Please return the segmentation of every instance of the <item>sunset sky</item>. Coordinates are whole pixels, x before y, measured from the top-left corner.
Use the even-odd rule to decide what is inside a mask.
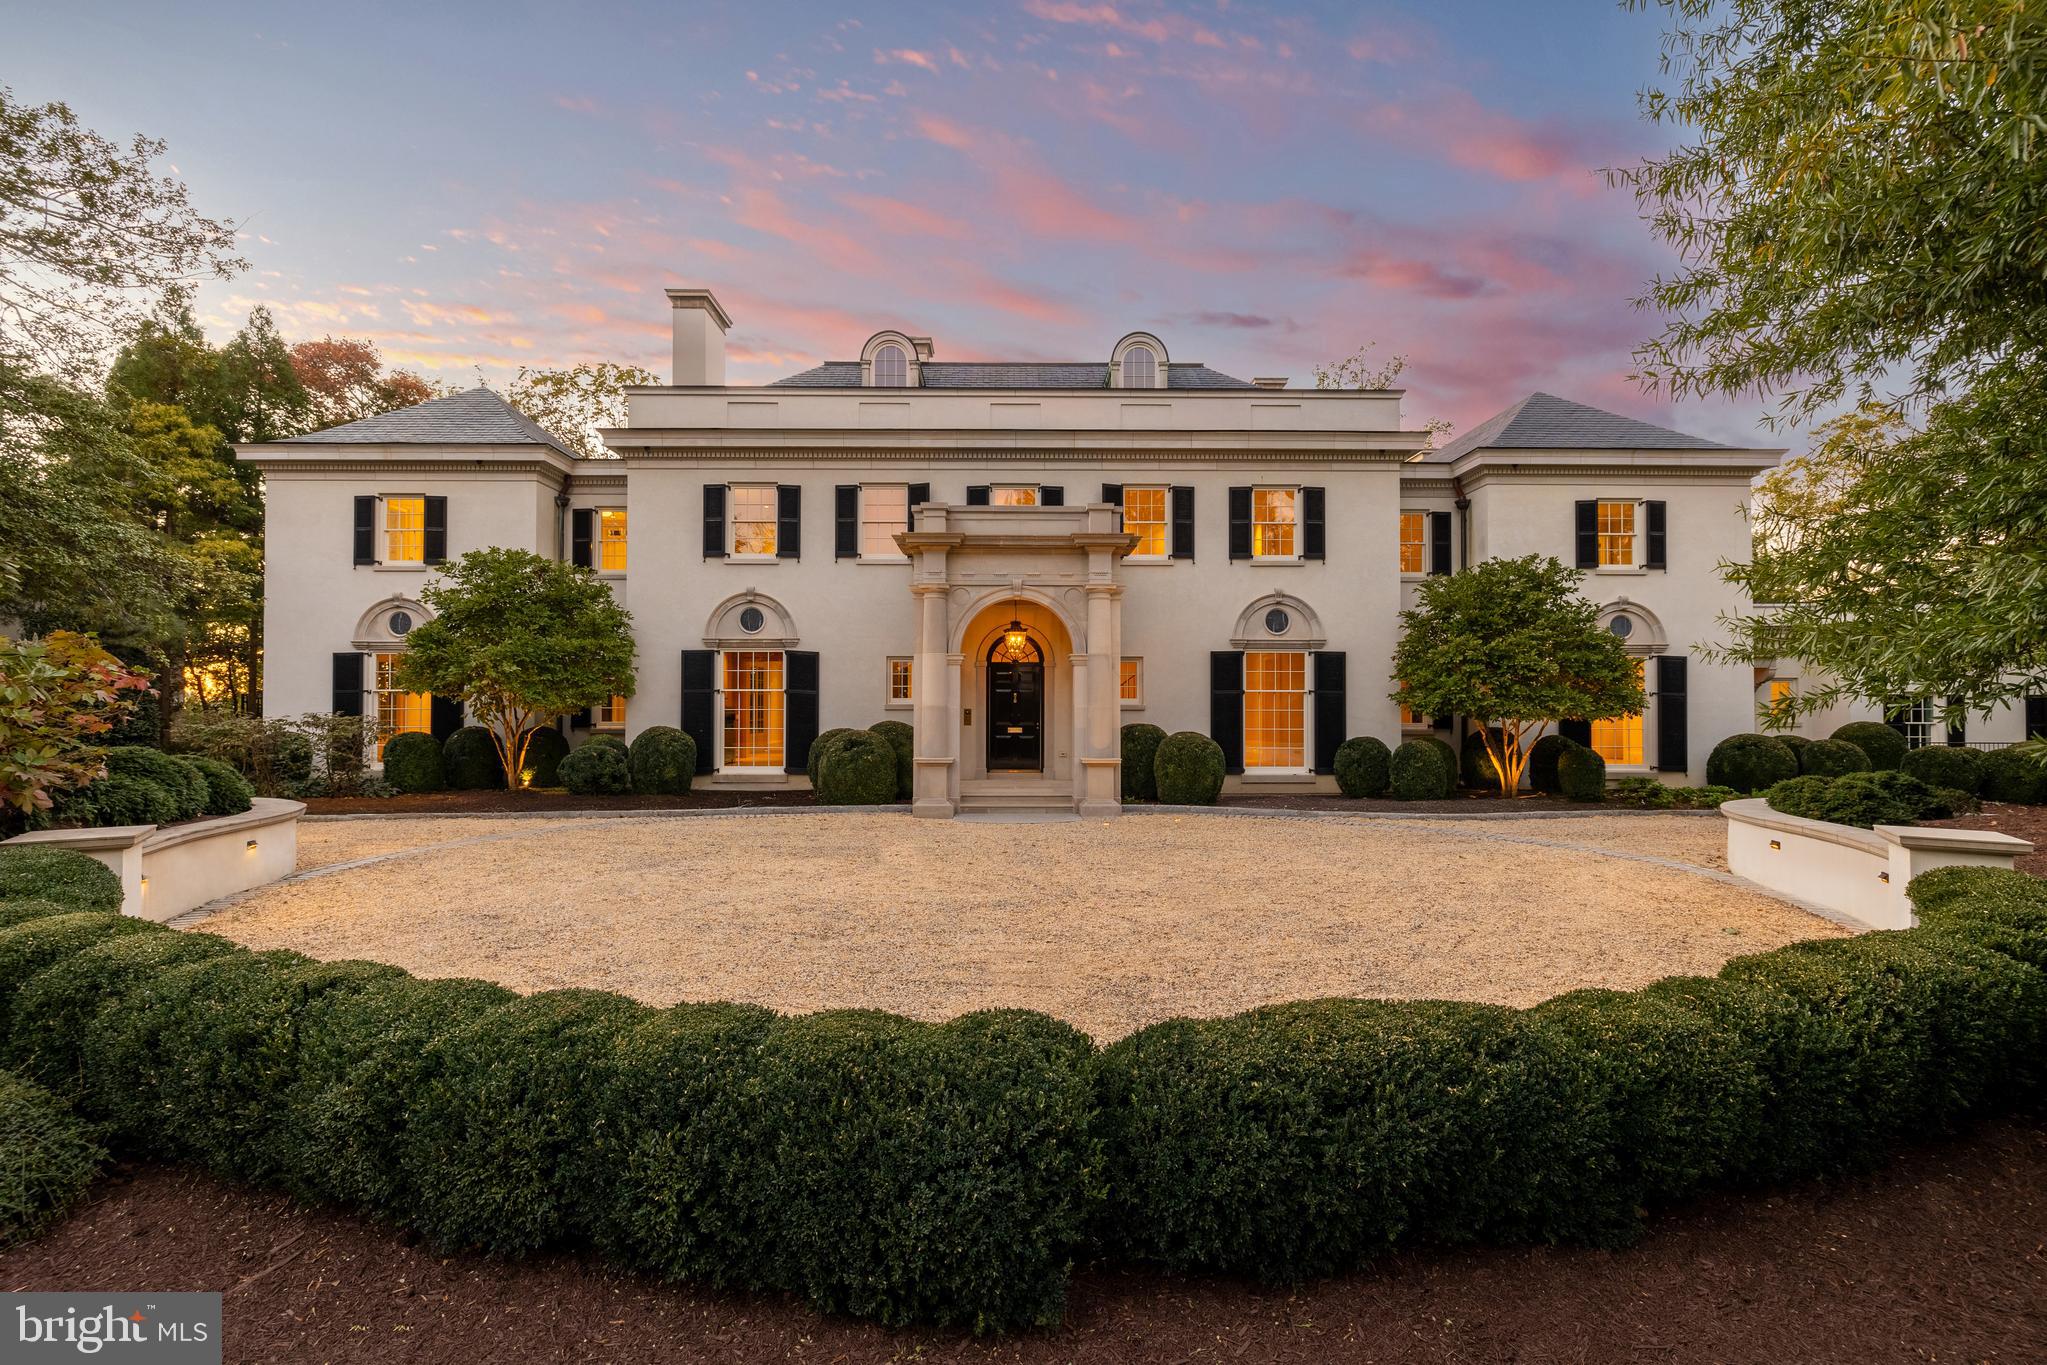
[[[1666,135],[1638,118],[1635,93],[1656,78],[1661,19],[1598,0],[1387,5],[1041,0],[989,4],[387,5],[8,3],[6,81],[25,102],[64,99],[99,132],[161,136],[201,211],[242,222],[250,272],[201,296],[207,325],[225,335],[257,301],[270,305],[288,336],[366,335],[393,361],[456,383],[504,382],[517,367],[610,358],[668,371],[664,284],[709,285],[733,315],[731,381],[761,382],[856,349],[884,325],[933,336],[939,359],[1102,359],[1125,331],[1156,330],[1176,360],[1309,383],[1310,367],[1367,343],[1410,355],[1408,417],[1472,424],[1537,387],[1740,444],[1797,442],[1756,429],[1757,403],[1669,405],[1628,381],[1629,352],[1656,324],[1629,302],[1672,259],[1598,171],[1657,150]]]

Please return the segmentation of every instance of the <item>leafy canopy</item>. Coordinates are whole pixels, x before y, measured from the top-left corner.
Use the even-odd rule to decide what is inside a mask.
[[[399,667],[398,682],[404,689],[463,699],[474,718],[492,730],[510,785],[518,784],[533,729],[634,690],[634,646],[630,614],[614,600],[610,587],[591,572],[519,549],[489,548],[467,552],[421,592],[435,618],[412,629]]]
[[[55,631],[44,641],[18,642],[0,637],[0,831],[27,825],[52,808],[54,794],[88,785],[104,773],[105,749],[97,741],[134,710],[138,698],[148,687],[148,678],[127,668],[87,636]]]
[[[638,367],[605,362],[558,369],[520,369],[505,395],[509,403],[584,458],[606,458],[610,454],[598,433],[602,428],[624,426],[626,417],[625,388],[660,383],[656,376]]]

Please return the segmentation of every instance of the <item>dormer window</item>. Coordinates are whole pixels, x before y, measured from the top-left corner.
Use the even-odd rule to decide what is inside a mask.
[[[908,362],[906,353],[900,345],[889,343],[881,346],[874,353],[872,362],[873,372],[874,387],[906,387],[908,380]]]
[[[1165,346],[1155,335],[1147,332],[1134,332],[1118,341],[1111,354],[1112,387],[1130,390],[1154,390],[1166,388],[1166,372],[1170,362]]]
[[[1157,358],[1149,346],[1135,345],[1124,353],[1122,364],[1122,377],[1126,388],[1146,389],[1156,387],[1157,371]]]

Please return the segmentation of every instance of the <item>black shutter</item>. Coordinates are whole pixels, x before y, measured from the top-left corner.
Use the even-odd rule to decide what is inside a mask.
[[[447,497],[429,496],[423,499],[424,507],[423,562],[430,564],[443,563],[447,557]]]
[[[835,559],[858,557],[860,544],[858,518],[860,489],[858,485],[842,485],[835,488]]]
[[[570,731],[592,728],[594,717],[593,708],[586,707],[566,717],[566,726]]]
[[[1663,500],[1645,502],[1645,567],[1651,569],[1665,569],[1667,565],[1667,505]]]
[[[806,773],[811,749],[819,733],[819,654],[813,651],[785,651],[785,773]]]
[[[1171,519],[1171,545],[1170,554],[1172,558],[1192,560],[1195,556],[1195,489],[1190,486],[1175,486],[1170,489]]]
[[[571,512],[571,562],[574,567],[593,568],[593,536],[595,513],[593,509],[576,509]]]
[[[1452,518],[1449,512],[1433,511],[1428,514],[1429,554],[1429,574],[1437,576],[1449,575],[1452,571]]]
[[[1102,487],[1102,502],[1121,507],[1123,502],[1123,485],[1104,483]]]
[[[1591,722],[1580,719],[1562,719],[1557,722],[1557,733],[1562,737],[1585,747],[1591,747]]]
[[[913,483],[908,486],[908,495],[907,499],[910,512],[910,528],[915,529],[915,509],[931,501],[931,485],[927,483]]]
[[[1222,748],[1227,773],[1241,773],[1243,769],[1243,655],[1241,651],[1213,651],[1211,655],[1211,700],[1210,737]]]
[[[706,484],[703,490],[703,535],[702,554],[705,559],[715,557],[722,558],[726,556],[726,536],[725,523],[727,492],[726,486],[719,484]]]
[[[378,498],[373,496],[355,496],[353,511],[353,563],[358,566],[374,564],[375,560],[375,523]]]
[[[1301,491],[1302,513],[1302,529],[1301,554],[1303,559],[1322,560],[1326,557],[1325,513],[1325,490],[1320,487],[1303,487]]]
[[[2024,707],[2024,724],[2025,734],[2029,738],[2047,735],[2047,695],[2030,695],[2025,698]]]
[[[1434,730],[1447,732],[1454,729],[1454,717],[1448,715],[1431,717],[1431,726]]]
[[[1688,771],[1688,733],[1687,658],[1681,655],[1655,657],[1655,710],[1657,745],[1655,766],[1658,771],[1683,773]]]
[[[681,655],[681,699],[680,728],[691,737],[696,747],[696,773],[714,772],[717,757],[716,698],[717,653],[711,650],[682,650]]]
[[[1946,742],[1949,747],[1965,747],[1967,742],[1966,729],[1966,713],[1963,709],[1964,698],[1957,696],[1949,696],[1948,701],[1949,710],[1962,716],[1960,723],[1951,720],[1948,724]]]
[[[1252,554],[1252,489],[1248,487],[1233,487],[1228,490],[1228,556],[1230,560],[1249,559]]]
[[[777,485],[777,546],[776,557],[780,559],[800,559],[801,537],[801,485]]]
[[[1333,774],[1336,751],[1346,738],[1347,714],[1345,690],[1346,682],[1346,654],[1342,651],[1320,651],[1313,654],[1314,725],[1315,729],[1313,772]]]
[[[430,697],[430,734],[438,741],[444,741],[463,725],[463,705],[459,698],[435,694]]]
[[[333,653],[332,660],[332,713],[338,716],[360,717],[364,715],[364,685],[365,657],[361,652]]]
[[[1039,506],[1064,506],[1064,486],[1046,485],[1040,488]]]
[[[1597,568],[1599,559],[1598,530],[1598,504],[1596,500],[1582,500],[1575,503],[1576,523],[1576,567],[1583,569]]]
[[[968,486],[966,490],[966,506],[983,506],[990,505],[990,486]]]

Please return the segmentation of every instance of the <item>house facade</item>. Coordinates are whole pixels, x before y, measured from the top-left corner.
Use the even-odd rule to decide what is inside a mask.
[[[1302,389],[1274,379],[1242,380],[1173,356],[1162,336],[1136,331],[1092,362],[943,363],[930,338],[881,330],[852,358],[759,386],[724,383],[725,311],[708,290],[670,289],[675,383],[629,391],[626,425],[603,434],[614,459],[582,460],[483,388],[240,454],[264,469],[269,511],[265,706],[270,715],[332,710],[375,716],[382,734],[459,725],[456,709],[394,688],[390,676],[437,563],[483,545],[515,546],[587,566],[607,579],[635,619],[637,690],[570,722],[571,737],[676,724],[695,737],[705,784],[799,786],[810,742],[821,730],[898,718],[915,724],[917,814],[1024,805],[1109,815],[1120,805],[1120,726],[1133,720],[1209,734],[1224,747],[1233,788],[1329,790],[1335,749],[1345,737],[1460,732],[1463,720],[1409,715],[1388,678],[1401,612],[1425,579],[1489,557],[1545,553],[1578,565],[1607,626],[1641,660],[1649,699],[1641,716],[1575,728],[1608,757],[1609,773],[1696,784],[1719,737],[1755,728],[1765,674],[1703,657],[1722,615],[1746,610],[1715,566],[1746,555],[1748,487],[1782,452],[1730,448],[1538,393],[1439,450],[1402,422],[1402,392]]]

